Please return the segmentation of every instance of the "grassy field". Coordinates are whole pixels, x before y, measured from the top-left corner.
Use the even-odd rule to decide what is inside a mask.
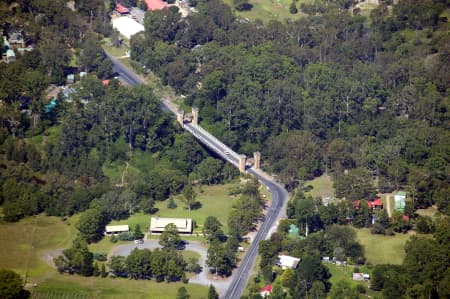
[[[395,236],[391,236],[377,235],[371,234],[369,229],[356,229],[358,241],[362,244],[365,249],[365,254],[367,261],[373,264],[401,264],[405,256],[404,248],[405,242],[409,239],[411,235],[407,234],[396,234]]]
[[[338,282],[343,280],[347,281],[353,286],[355,286],[359,284],[364,286],[367,287],[367,282],[359,281],[355,281],[352,279],[352,275],[354,271],[355,266],[337,266],[339,265],[328,263],[330,264],[325,264],[326,266],[329,270],[332,275],[331,279],[330,277],[330,282],[334,285]],[[358,266],[359,271],[365,273],[371,274],[371,270],[368,268],[364,266]]]
[[[416,213],[422,216],[428,216],[432,218],[435,218],[439,213],[439,212],[435,206],[433,206],[426,209],[420,209],[416,210]]]
[[[185,286],[192,298],[206,297],[207,288],[203,286],[178,283],[157,283],[153,281],[135,281],[126,279],[98,278],[87,278],[74,275],[60,275],[45,259],[50,252],[70,247],[72,240],[76,234],[75,224],[79,217],[75,216],[64,221],[57,217],[39,215],[35,217],[28,217],[15,223],[0,223],[0,268],[12,269],[23,277],[27,274],[27,283],[36,283],[37,287],[33,288],[31,298],[65,298],[69,299],[104,298],[175,298],[179,287]],[[107,252],[112,243],[106,239],[97,244],[89,246],[92,251]],[[195,252],[186,251],[182,253],[187,258],[194,256],[199,257]]]
[[[76,233],[75,224],[79,217],[73,217],[63,222],[60,218],[41,215],[36,216],[23,219],[16,223],[1,223],[0,228],[0,264],[0,268],[5,268],[14,270],[23,276],[26,274],[33,279],[41,279],[43,274],[47,274],[51,269],[49,265],[41,258],[45,251],[55,249],[61,249],[69,247]]]
[[[167,208],[167,201],[157,201],[154,208],[158,208],[158,212],[153,215],[148,215],[141,213],[134,214],[126,220],[113,221],[109,224],[113,225],[128,224],[132,229],[138,223],[141,227],[142,231],[148,231],[150,223],[150,218],[154,216],[174,218],[185,217],[191,218],[196,221],[198,227],[195,231],[201,232],[204,221],[208,216],[215,216],[222,223],[224,231],[228,232],[227,220],[228,214],[232,207],[233,196],[228,195],[229,190],[235,183],[230,184],[207,186],[202,186],[202,191],[197,189],[197,198],[201,205],[202,206],[198,209],[191,210],[190,215],[183,202],[181,195],[176,196],[174,200],[178,207],[174,209]],[[106,248],[111,245],[105,244],[99,246],[99,248]],[[104,240],[99,243],[105,242]]]
[[[33,291],[32,298],[38,299],[43,298],[50,299],[54,298],[75,299],[82,299],[86,298],[93,299],[97,298],[120,299],[148,298],[155,299],[171,299],[176,298],[177,291],[181,286],[185,287],[192,298],[199,298],[206,297],[207,293],[207,288],[203,286],[191,284],[173,283],[157,283],[153,281],[131,280],[118,278],[114,279],[110,278],[87,278],[78,276],[58,275],[39,284]]]
[[[119,47],[116,47],[112,45],[111,39],[107,38],[106,38],[101,42],[103,43],[102,47],[108,52],[115,57],[121,57],[126,55],[128,51],[129,54],[130,49],[127,45],[123,44]]]
[[[300,8],[301,3],[309,3],[314,1],[312,0],[300,0],[296,1],[296,5],[298,10],[298,14],[292,14],[289,12],[289,8],[293,0],[249,0],[248,2],[253,6],[251,10],[239,12],[234,9],[233,0],[225,0],[224,2],[230,6],[238,16],[252,20],[260,19],[264,22],[267,22],[271,20],[277,20],[282,21],[288,19],[298,19],[304,16]]]
[[[321,176],[310,181],[305,181],[304,185],[305,187],[309,185],[313,187],[314,188],[305,194],[310,195],[314,197],[322,197],[320,198],[329,197],[334,197],[335,192],[331,178],[329,175],[325,174]]]
[[[181,199],[182,197],[178,196],[174,198],[177,205],[177,209],[167,209],[167,201],[156,203],[155,207],[160,210],[155,215],[162,217],[189,217],[196,221],[198,227],[196,231],[201,232],[204,221],[208,216],[215,216],[222,223],[224,232],[228,232],[227,218],[232,206],[233,198],[235,197],[228,195],[229,190],[234,184],[224,184],[226,185],[202,186],[202,192],[196,190],[197,194],[197,198],[201,205],[200,209],[192,210],[189,216],[189,213]]]

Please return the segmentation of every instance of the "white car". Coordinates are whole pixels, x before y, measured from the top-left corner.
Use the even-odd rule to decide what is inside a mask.
[[[227,150],[224,151],[225,155],[230,155],[230,152]]]
[[[144,242],[144,240],[142,239],[138,239],[134,240],[134,243],[137,244],[143,244]]]

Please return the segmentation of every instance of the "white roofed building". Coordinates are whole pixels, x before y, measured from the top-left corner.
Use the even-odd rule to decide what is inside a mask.
[[[179,233],[184,234],[191,234],[193,229],[192,224],[192,219],[188,218],[170,218],[152,217],[151,219],[150,228],[150,232],[158,234],[163,232],[166,226],[171,223],[175,225],[177,228]]]
[[[125,232],[129,232],[130,230],[128,225],[108,225],[110,226],[106,226],[105,231],[105,235],[114,235],[119,234]]]
[[[286,269],[289,268],[293,269],[297,268],[298,264],[299,263],[301,259],[290,256],[284,255],[279,255],[278,258],[278,262],[277,260],[276,265],[280,266],[282,269]]]
[[[113,25],[113,28],[118,30],[122,35],[129,39],[131,38],[131,36],[144,31],[144,26],[140,24],[131,18],[129,17],[120,17],[118,18],[117,18],[112,21]]]

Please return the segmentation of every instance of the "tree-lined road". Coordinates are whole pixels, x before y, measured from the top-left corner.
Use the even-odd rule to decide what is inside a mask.
[[[273,181],[270,177],[260,170],[248,169],[248,173],[256,177],[269,189],[272,194],[272,203],[260,228],[242,260],[237,270],[234,271],[230,285],[225,294],[222,293],[222,298],[231,299],[239,299],[246,286],[258,252],[258,243],[262,240],[266,238],[273,227],[277,225],[277,221],[283,213],[283,208],[288,198],[288,193],[282,186]],[[200,127],[191,123],[186,123],[182,126],[199,140],[203,144],[212,150],[219,156],[235,166],[239,168],[239,154],[233,151],[227,146],[219,140]],[[116,59],[107,53],[114,65],[113,70],[120,75],[120,80],[128,85],[144,84],[145,82]],[[176,114],[176,110],[163,99],[161,102],[164,108]]]

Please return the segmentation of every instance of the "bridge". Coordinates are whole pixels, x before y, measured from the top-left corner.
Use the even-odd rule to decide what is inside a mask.
[[[176,111],[177,120],[181,127],[192,134],[195,138],[226,161],[230,163],[239,169],[241,173],[245,173],[249,164],[247,161],[247,156],[239,154],[234,151],[211,134],[198,125],[198,121],[199,117],[198,115],[199,111],[198,108],[192,108],[192,118],[190,121],[186,121],[185,115],[184,111]],[[258,152],[254,152],[254,158],[253,169],[260,169],[260,160],[261,154]]]
[[[228,289],[225,294],[221,294],[221,298],[232,299],[239,299],[247,284],[249,276],[255,262],[258,251],[258,243],[263,240],[269,237],[269,233],[276,227],[278,219],[283,216],[285,209],[285,205],[289,196],[286,190],[260,169],[260,152],[254,152],[254,162],[252,167],[248,167],[246,156],[237,153],[201,127],[198,123],[199,117],[199,109],[193,108],[191,121],[186,121],[184,112],[179,110],[170,100],[162,98],[161,102],[164,109],[170,111],[175,115],[180,126],[190,133],[200,142],[223,159],[238,168],[241,173],[248,173],[259,179],[272,194],[272,203],[266,215],[265,220],[260,227],[253,241],[244,256],[238,268],[234,271],[232,281]],[[106,52],[106,55],[110,58],[113,63],[113,70],[120,74],[120,80],[129,85],[144,84],[146,83],[115,58]]]

